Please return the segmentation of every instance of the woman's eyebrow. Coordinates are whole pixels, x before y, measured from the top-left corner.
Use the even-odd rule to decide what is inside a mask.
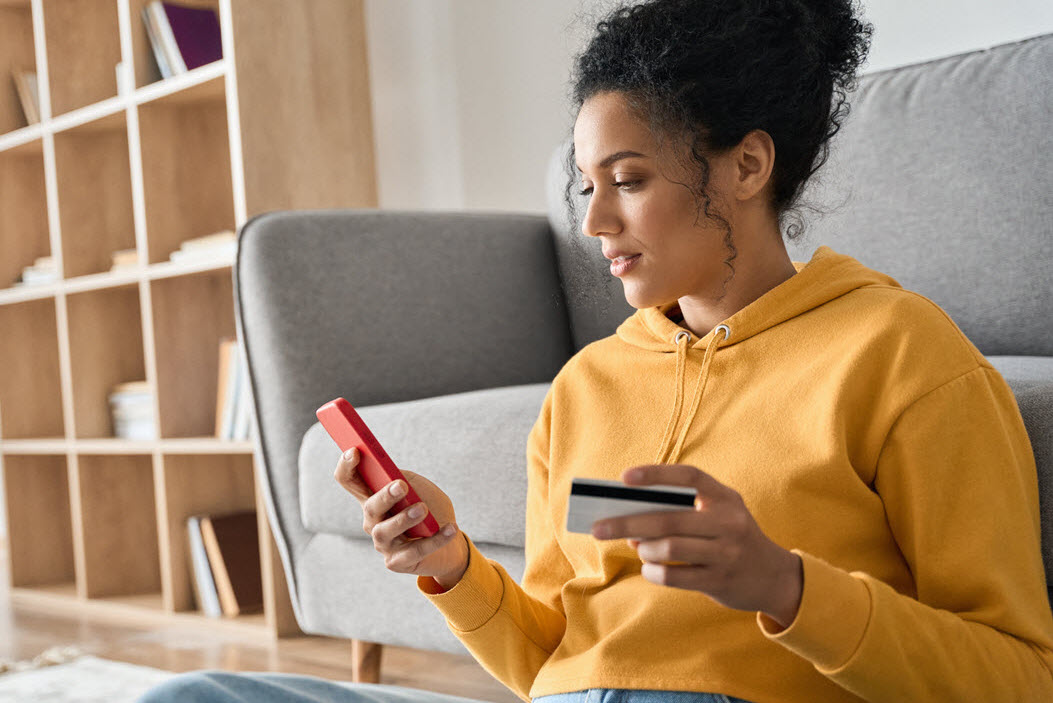
[[[598,166],[599,169],[603,169],[607,168],[617,161],[628,158],[648,158],[646,155],[635,151],[627,150],[623,150],[611,154],[603,159]],[[576,168],[580,171],[582,171],[581,167],[575,164]]]

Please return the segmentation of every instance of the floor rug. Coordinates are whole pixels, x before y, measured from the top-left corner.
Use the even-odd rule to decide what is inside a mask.
[[[85,654],[66,662],[25,667],[13,666],[0,675],[0,703],[132,703],[147,690],[175,675],[171,672],[109,660]]]

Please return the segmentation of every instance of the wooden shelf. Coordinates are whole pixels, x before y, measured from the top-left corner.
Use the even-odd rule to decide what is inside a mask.
[[[0,458],[7,504],[9,577],[14,601],[59,611],[100,613],[121,620],[193,623],[279,637],[302,634],[294,621],[280,557],[267,519],[254,442],[214,438],[219,343],[235,332],[231,255],[190,263],[173,263],[168,258],[187,239],[241,226],[253,215],[279,209],[376,207],[376,186],[362,0],[188,0],[218,11],[225,58],[162,81],[140,15],[148,0],[0,0],[0,122],[0,376]],[[265,612],[232,618],[206,618],[196,608],[187,551],[186,518],[193,514],[255,508],[258,514]],[[157,440],[130,440],[115,437],[107,398],[114,384],[143,379],[154,392]],[[40,97],[40,122],[28,125],[10,75],[16,67],[36,68]],[[52,282],[14,286],[23,269],[43,257],[53,258],[59,274]],[[137,264],[111,271],[113,253],[133,249]]]
[[[253,442],[246,440],[224,440],[209,436],[178,439],[140,440],[112,439],[82,439],[48,438],[13,440],[5,440],[0,446],[2,453],[11,455],[76,453],[81,454],[151,454],[155,453],[174,454],[252,454],[254,450]]]
[[[159,628],[176,624],[204,627],[218,631],[256,635],[268,628],[266,617],[260,613],[218,618],[207,617],[196,611],[176,613],[170,613],[165,610],[162,595],[157,593],[118,597],[95,598],[90,601],[78,598],[75,583],[69,583],[31,588],[11,588],[11,600],[14,605],[75,617],[89,611],[94,614],[100,614],[113,622],[125,622],[138,628],[151,623]]]

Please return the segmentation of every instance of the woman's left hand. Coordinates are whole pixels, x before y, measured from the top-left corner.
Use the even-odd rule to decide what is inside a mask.
[[[593,524],[593,535],[599,539],[628,538],[644,563],[641,572],[644,578],[656,584],[701,591],[723,605],[736,609],[763,612],[786,629],[796,616],[803,588],[803,569],[800,557],[772,542],[760,529],[739,493],[694,466],[681,464],[635,466],[622,474],[622,481],[630,486],[663,485],[694,487],[697,493],[694,510],[646,512],[598,521]]]

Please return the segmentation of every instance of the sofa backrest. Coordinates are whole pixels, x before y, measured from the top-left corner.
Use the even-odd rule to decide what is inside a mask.
[[[850,113],[831,142],[830,158],[806,186],[801,202],[823,208],[823,217],[803,208],[805,235],[787,247],[793,261],[807,261],[822,243],[892,277],[941,306],[984,355],[1053,356],[1053,169],[1048,165],[1053,157],[1053,33],[1013,43],[863,75],[849,97]],[[554,231],[576,348],[610,334],[634,310],[625,302],[620,281],[609,275],[597,241],[569,231],[563,199],[569,138],[555,150],[550,160],[548,178],[549,218]],[[596,300],[585,300],[585,290],[593,290]]]

